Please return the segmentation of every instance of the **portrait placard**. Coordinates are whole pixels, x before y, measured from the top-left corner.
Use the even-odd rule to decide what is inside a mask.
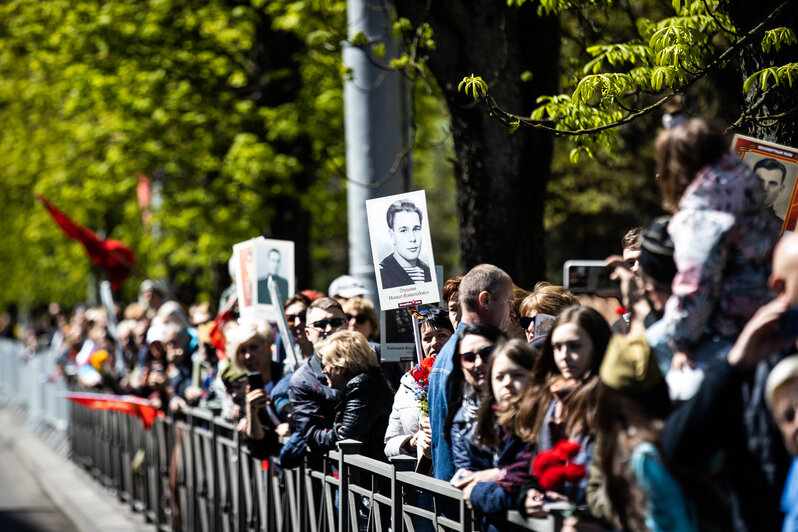
[[[233,245],[236,258],[237,284],[240,316],[244,320],[252,319],[274,322],[278,316],[268,288],[268,280],[271,275],[281,296],[288,297],[294,293],[295,285],[294,264],[294,243],[290,241],[266,239],[261,236]],[[283,302],[275,302],[281,306]]]
[[[233,246],[237,294],[239,313],[242,318],[247,317],[254,317],[255,303],[255,292],[256,274],[254,264],[254,243],[256,239],[252,239],[236,244]]]
[[[380,329],[381,347],[380,356],[382,362],[407,361],[417,362],[417,343],[414,331],[412,314],[408,309],[402,308],[380,312]],[[442,290],[443,267],[438,264],[435,268],[437,279],[440,283],[437,288],[440,294]],[[418,311],[422,313],[429,308],[438,307],[438,304],[419,306]]]
[[[796,178],[798,174],[798,149],[752,138],[736,134],[732,143],[734,148],[744,161],[762,181],[766,194],[764,207],[771,216],[781,224],[781,235],[786,231],[795,231],[798,224],[798,187],[796,187]]]
[[[434,262],[425,194],[423,190],[366,201],[369,232],[381,310],[388,310],[439,302],[440,299]]]

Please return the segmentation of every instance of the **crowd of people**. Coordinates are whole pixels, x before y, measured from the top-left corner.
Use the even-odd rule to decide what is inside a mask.
[[[334,449],[338,440],[361,440],[361,454],[381,461],[400,454],[417,458],[416,471],[452,483],[477,513],[482,530],[496,530],[496,518],[514,508],[533,518],[564,511],[567,530],[670,530],[798,531],[798,295],[798,234],[779,235],[780,228],[767,211],[763,183],[729,147],[722,131],[710,121],[693,118],[661,132],[656,142],[657,178],[669,216],[630,230],[621,241],[622,253],[606,259],[620,285],[621,315],[611,324],[592,302],[542,280],[529,291],[519,288],[501,268],[484,263],[444,283],[440,307],[419,313],[419,360],[403,364],[381,362],[377,315],[364,286],[346,275],[334,283],[326,296],[314,291],[297,292],[282,304],[294,351],[289,357],[273,323],[235,320],[234,296],[221,302],[223,312],[213,316],[208,305],[182,306],[159,283],[143,282],[139,301],[117,310],[120,319],[112,335],[104,309],[78,307],[69,318],[54,304],[48,320],[27,340],[32,349],[45,344],[61,352],[60,372],[81,386],[140,396],[177,416],[187,405],[208,407],[236,424],[256,458],[279,457],[280,467],[294,467],[304,457]]]

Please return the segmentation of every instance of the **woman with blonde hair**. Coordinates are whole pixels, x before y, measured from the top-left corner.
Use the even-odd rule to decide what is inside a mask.
[[[370,341],[379,340],[379,324],[373,303],[366,299],[357,297],[346,300],[342,305],[348,324],[348,330],[359,332],[365,336]]]
[[[526,338],[529,343],[536,342],[542,342],[547,336],[551,323],[563,311],[568,307],[580,304],[578,298],[563,286],[553,285],[542,280],[534,286],[533,290],[521,303],[519,311],[520,323],[525,332]],[[535,319],[540,314],[552,318],[549,320]]]
[[[280,421],[270,405],[270,393],[275,382],[279,375],[279,364],[273,364],[271,354],[272,332],[270,326],[264,322],[247,322],[239,325],[226,333],[226,349],[230,363],[247,372],[249,376],[245,405],[245,423],[244,434],[253,456],[264,459],[276,453],[279,447],[278,437],[274,430]]]
[[[330,448],[334,447],[336,440],[353,439],[363,442],[360,453],[368,457],[385,461],[383,438],[388,424],[393,396],[393,392],[383,374],[376,355],[365,337],[360,333],[352,331],[340,331],[333,334],[317,348],[322,358],[322,370],[328,380],[330,387],[342,391],[341,399],[336,409],[334,425],[334,436]]]

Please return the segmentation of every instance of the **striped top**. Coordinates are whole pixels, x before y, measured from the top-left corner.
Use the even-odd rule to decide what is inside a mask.
[[[411,278],[416,284],[425,282],[425,276],[424,272],[422,268],[418,266],[408,267],[403,267],[404,269]]]

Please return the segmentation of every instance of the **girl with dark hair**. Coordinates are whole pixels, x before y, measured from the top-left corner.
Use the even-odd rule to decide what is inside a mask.
[[[518,414],[508,421],[507,430],[534,444],[537,452],[551,450],[559,440],[576,440],[580,445],[580,452],[572,462],[579,464],[589,464],[594,442],[593,436],[597,398],[598,371],[611,336],[608,324],[598,311],[589,307],[573,306],[563,311],[555,322],[532,371],[532,384],[519,399]],[[530,513],[537,513],[542,510],[544,494],[536,489],[530,489],[526,495],[537,503],[526,507]],[[577,489],[568,491],[564,494],[578,503],[583,502],[585,481]]]
[[[532,444],[522,440],[519,435],[507,430],[512,427],[519,405],[518,399],[529,384],[533,365],[537,356],[537,350],[521,339],[513,339],[498,345],[488,366],[489,385],[484,388],[480,407],[478,411],[478,423],[474,438],[482,447],[494,450],[494,467],[465,478],[455,486],[463,489],[465,499],[476,509],[486,515],[512,508],[524,484],[529,480],[530,462],[532,455]]]
[[[622,530],[648,530],[652,532],[675,530],[690,532],[698,530],[696,507],[685,496],[681,486],[663,461],[658,445],[660,432],[671,407],[667,385],[646,341],[641,336],[628,340],[622,336],[616,336],[611,343],[600,369],[600,381],[598,385],[598,405],[596,415],[597,458],[591,468],[591,481],[588,500],[593,515]]]
[[[444,423],[444,436],[451,445],[455,472],[460,468],[469,471],[478,471],[491,468],[493,464],[493,456],[489,450],[476,445],[472,440],[477,424],[477,413],[480,403],[480,394],[486,385],[487,366],[496,343],[506,338],[498,328],[485,324],[473,324],[467,326],[460,337],[453,356],[453,368],[447,382],[448,415]]]

